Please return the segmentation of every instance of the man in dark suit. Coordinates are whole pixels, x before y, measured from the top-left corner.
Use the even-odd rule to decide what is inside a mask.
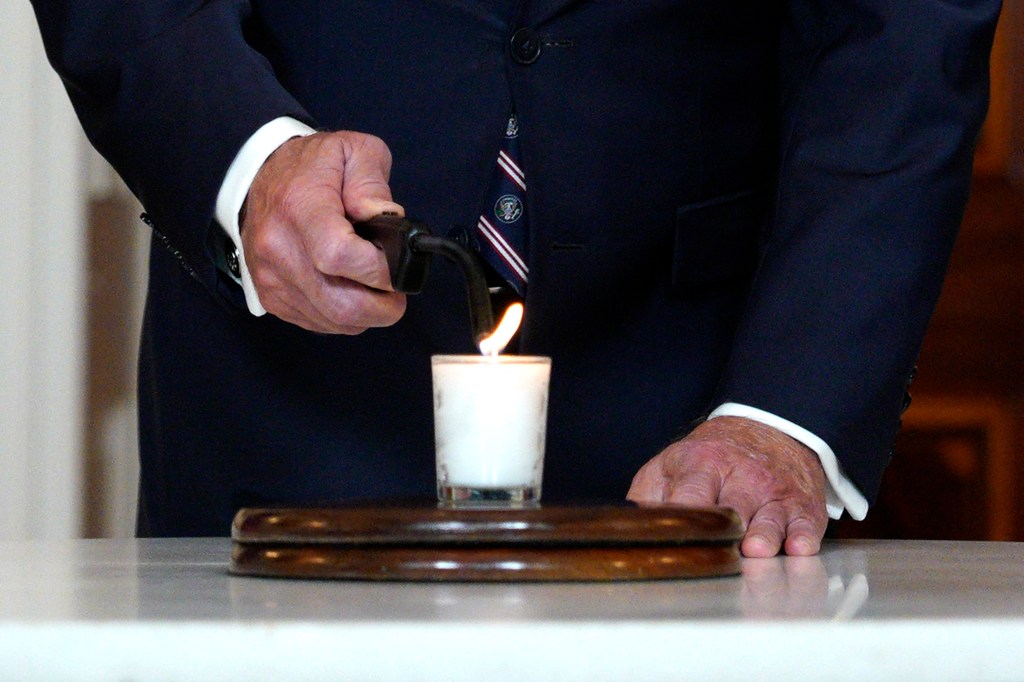
[[[915,358],[967,198],[972,148],[987,102],[987,59],[998,0],[863,0],[587,2],[564,0],[447,0],[333,3],[236,1],[141,2],[33,0],[46,45],[89,135],[144,204],[155,234],[140,367],[142,466],[139,532],[156,535],[224,534],[238,506],[431,493],[434,486],[429,358],[434,353],[473,352],[459,273],[437,265],[423,294],[407,299],[391,290],[381,252],[354,235],[351,224],[387,210],[404,211],[458,240],[471,238],[509,111],[517,113],[528,189],[529,277],[519,351],[553,356],[544,499],[615,497],[733,506],[748,525],[742,550],[753,556],[816,553],[830,512],[862,516],[876,492],[896,432]]]

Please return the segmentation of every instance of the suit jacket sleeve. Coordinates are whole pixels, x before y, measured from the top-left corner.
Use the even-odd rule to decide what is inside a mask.
[[[870,0],[842,3],[799,0],[789,3],[782,43],[782,137],[777,206],[754,287],[718,398],[756,406],[801,425],[830,443],[846,473],[869,499],[874,499],[895,436],[916,356],[937,297],[967,198],[975,140],[987,107],[988,57],[999,5],[998,1]]]
[[[284,114],[314,125],[308,114],[279,83],[266,59],[247,40],[248,3],[235,0],[191,1],[149,0],[32,0],[49,59],[62,78],[89,139],[120,174],[145,207],[158,237],[179,259],[186,270],[214,292],[220,289],[244,306],[236,289],[229,295],[219,277],[209,245],[212,221],[216,196],[227,169],[239,148],[263,124]]]

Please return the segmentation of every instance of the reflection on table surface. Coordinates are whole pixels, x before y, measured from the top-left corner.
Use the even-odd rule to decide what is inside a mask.
[[[828,542],[819,556],[744,560],[741,577],[620,583],[479,584],[459,583],[419,584],[289,580],[228,576],[230,542],[223,539],[124,540],[0,543],[0,621],[101,620],[187,621],[256,620],[357,622],[438,621],[672,621],[803,620],[1024,618],[1024,544],[864,541]]]

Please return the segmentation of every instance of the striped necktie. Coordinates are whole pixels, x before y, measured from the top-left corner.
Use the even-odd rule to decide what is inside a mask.
[[[527,227],[525,211],[526,178],[519,164],[518,121],[514,113],[509,118],[502,145],[497,158],[497,168],[488,193],[488,199],[478,221],[477,227],[480,252],[486,261],[516,292],[521,297],[525,297],[525,289],[528,278],[528,270],[525,259],[527,252]]]

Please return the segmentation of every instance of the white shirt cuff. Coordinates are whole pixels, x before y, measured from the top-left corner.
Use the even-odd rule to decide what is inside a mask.
[[[235,246],[237,252],[241,284],[249,311],[255,316],[263,316],[266,312],[260,301],[247,266],[240,234],[239,214],[256,174],[270,155],[288,139],[313,134],[315,130],[295,119],[288,117],[280,117],[269,122],[257,130],[244,144],[228,169],[216,200],[215,217]]]
[[[868,509],[868,502],[854,484],[847,479],[831,447],[823,440],[809,431],[791,422],[771,413],[752,407],[736,403],[725,403],[713,411],[708,418],[723,416],[744,417],[770,426],[784,433],[805,445],[816,453],[820,461],[827,479],[826,494],[826,508],[831,519],[839,519],[845,509],[854,520],[864,520]]]

